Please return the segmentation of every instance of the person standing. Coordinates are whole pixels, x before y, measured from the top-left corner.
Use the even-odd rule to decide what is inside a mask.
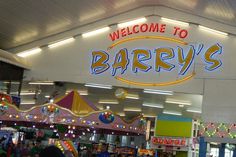
[[[107,146],[108,148],[107,144],[103,143],[102,146],[100,155],[99,153],[97,157],[110,157],[110,155],[108,151],[107,150]]]

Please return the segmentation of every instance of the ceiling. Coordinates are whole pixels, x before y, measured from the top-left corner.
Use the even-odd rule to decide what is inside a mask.
[[[232,26],[236,26],[235,9],[236,5],[236,1],[232,0],[155,0],[89,0],[46,0],[23,0],[19,1],[11,0],[6,1],[0,1],[0,48],[6,50],[13,48],[54,35],[82,26],[123,13],[136,8],[147,6],[160,5],[179,10],[187,13],[192,14],[216,21]]]
[[[105,109],[108,105],[112,111],[128,119],[131,119],[136,116],[141,114],[154,120],[155,116],[162,113],[165,110],[171,111],[180,112],[186,117],[196,118],[200,118],[201,114],[197,113],[188,112],[186,111],[188,108],[199,109],[201,110],[202,106],[202,95],[190,94],[178,93],[174,92],[173,95],[167,95],[144,93],[143,89],[123,88],[128,93],[139,97],[139,99],[118,99],[115,95],[115,93],[119,87],[112,87],[112,89],[106,89],[87,87],[83,84],[69,83],[57,83],[54,85],[31,85],[27,82],[23,82],[22,89],[22,93],[34,93],[29,95],[21,95],[21,102],[20,109],[28,109],[36,105],[34,104],[40,105],[50,101],[48,99],[55,99],[66,94],[67,93],[72,90],[76,90],[83,94],[86,90],[87,95],[83,95],[84,98],[93,103],[100,109]],[[192,103],[190,106],[186,105],[183,107],[179,107],[179,104],[166,103],[165,101],[170,99]],[[11,94],[17,94],[19,84],[14,82],[11,86]],[[103,104],[98,102],[102,100],[114,100],[118,101],[118,104]],[[148,103],[154,105],[163,105],[165,108],[158,108],[145,106],[141,105],[144,103]],[[4,92],[7,87],[7,82],[0,82],[0,92],[2,91]],[[30,104],[22,104],[28,101]],[[50,98],[46,98],[45,96],[50,96]],[[127,109],[132,111],[126,111]],[[140,110],[137,112],[134,110]]]

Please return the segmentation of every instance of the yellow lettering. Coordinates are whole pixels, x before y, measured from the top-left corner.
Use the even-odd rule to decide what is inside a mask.
[[[216,53],[221,54],[222,50],[222,47],[218,44],[216,44],[214,45],[209,48],[208,49],[206,52],[204,58],[205,56],[205,60],[209,65],[210,63],[210,66],[206,66],[205,68],[210,71],[212,71],[216,69],[222,65],[222,62],[219,60],[213,58],[213,55],[218,54]]]
[[[137,49],[133,51],[133,62],[132,69],[136,74],[139,68],[142,71],[146,72],[151,69],[151,66],[147,65],[141,62],[151,59],[149,58],[151,58],[151,53],[147,50],[141,49]]]
[[[179,63],[182,67],[182,68],[179,73],[179,74],[184,75],[190,67],[194,59],[195,53],[194,47],[192,46],[191,46],[187,55],[185,59],[184,57],[183,50],[181,47],[178,47],[178,57]]]
[[[116,55],[114,63],[112,66],[113,68],[112,73],[113,77],[116,73],[116,70],[120,68],[121,68],[121,74],[123,74],[127,68],[127,67],[129,63],[128,55],[127,53],[127,49],[121,49]]]
[[[165,60],[168,60],[174,58],[174,54],[173,49],[169,48],[159,48],[155,50],[156,54],[156,65],[155,70],[158,72],[160,72],[161,68],[165,70],[171,71],[175,66],[175,65],[165,62]]]
[[[107,62],[109,58],[109,56],[106,52],[102,51],[96,51],[92,52],[92,64],[91,66],[92,74],[99,74],[105,71],[110,67],[108,63]]]

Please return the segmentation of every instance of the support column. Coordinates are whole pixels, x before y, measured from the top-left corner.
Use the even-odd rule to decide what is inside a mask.
[[[233,151],[233,157],[236,157],[236,146],[235,144],[235,149]]]
[[[225,155],[225,143],[221,143],[219,150],[219,157],[224,157]]]
[[[206,157],[207,149],[207,144],[204,139],[204,137],[200,137],[199,146],[199,157]]]

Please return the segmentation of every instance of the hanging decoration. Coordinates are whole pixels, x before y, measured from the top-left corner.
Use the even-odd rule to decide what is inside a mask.
[[[8,109],[8,105],[4,102],[0,102],[0,116],[5,114]]]
[[[120,99],[125,99],[128,93],[127,91],[122,88],[118,88],[115,92],[115,96]]]
[[[142,117],[139,121],[138,127],[140,128],[140,129],[145,127],[146,125],[146,120],[143,118]]]
[[[200,136],[211,137],[230,138],[236,138],[236,124],[232,124],[218,123],[206,123],[200,122],[199,130],[199,134]]]
[[[106,124],[109,124],[113,122],[115,118],[114,119],[114,115],[110,112],[102,112],[101,114],[100,112],[99,119],[100,121]]]
[[[46,115],[48,115],[55,114],[53,115],[58,114],[59,114],[59,108],[53,105],[54,104],[50,104],[46,106],[43,106],[42,109],[42,113]]]

